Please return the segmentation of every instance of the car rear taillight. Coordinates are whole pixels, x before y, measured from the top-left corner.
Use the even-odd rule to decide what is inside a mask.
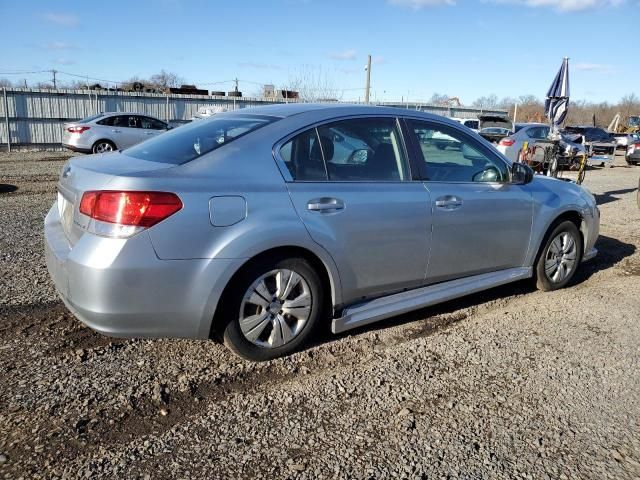
[[[108,236],[128,236],[138,231],[152,226],[164,220],[184,207],[177,194],[164,192],[128,191],[88,191],[83,194],[79,208],[80,212],[94,220],[107,223],[119,227],[134,227],[134,229],[117,229],[112,231],[104,225],[99,229],[94,229],[95,233],[104,234]]]
[[[74,133],[81,134],[85,131],[89,130],[91,128],[87,126],[73,126],[68,128],[67,127],[67,131],[71,133]]]
[[[515,140],[507,138],[504,138],[500,140],[499,145],[509,147],[514,145],[515,144]]]

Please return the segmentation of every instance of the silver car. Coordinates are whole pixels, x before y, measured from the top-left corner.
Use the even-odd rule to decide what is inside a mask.
[[[103,153],[128,148],[163,132],[171,128],[167,123],[152,116],[135,113],[117,112],[102,113],[85,118],[76,122],[68,123],[63,126],[63,133],[62,146],[75,152],[90,153]]]
[[[417,111],[369,106],[289,104],[222,113],[187,125],[119,153],[73,158],[64,166],[58,186],[58,198],[45,219],[47,268],[63,300],[83,323],[107,335],[129,337],[176,337],[221,339],[236,353],[251,360],[265,360],[293,352],[327,325],[336,333],[491,287],[533,277],[543,291],[567,286],[582,261],[594,257],[599,228],[599,213],[593,195],[577,184],[536,176],[525,164],[511,163],[482,138],[454,121]],[[430,140],[436,132],[457,140],[456,148],[440,150]]]

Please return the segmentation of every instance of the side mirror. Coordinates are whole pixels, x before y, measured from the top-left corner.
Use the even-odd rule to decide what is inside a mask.
[[[166,130],[172,130],[174,127],[170,125],[167,125]]]
[[[515,162],[512,166],[511,171],[511,183],[521,185],[529,183],[533,180],[534,176],[534,172],[529,166],[519,162]]]

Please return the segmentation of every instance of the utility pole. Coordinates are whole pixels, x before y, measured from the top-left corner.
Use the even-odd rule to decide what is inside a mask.
[[[53,76],[52,82],[53,81],[54,90],[57,90],[57,85],[56,78],[57,70],[53,69],[51,72]]]
[[[368,58],[368,60],[366,70],[367,75],[366,76],[365,100],[366,105],[367,104],[369,103],[370,89],[371,67],[371,56],[369,53]]]

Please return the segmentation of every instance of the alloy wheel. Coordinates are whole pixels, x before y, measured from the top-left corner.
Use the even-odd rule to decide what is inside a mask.
[[[545,258],[545,273],[550,282],[556,283],[560,283],[568,277],[574,269],[577,261],[577,244],[574,238],[570,233],[565,231],[558,234],[550,243]]]
[[[253,282],[244,295],[241,303],[239,321],[240,328],[245,338],[252,343],[263,348],[275,348],[284,346],[298,336],[308,322],[311,312],[313,300],[308,282],[300,275],[294,271],[287,269],[276,269],[261,276]]]
[[[110,143],[106,142],[99,142],[95,147],[95,153],[104,153],[113,151],[113,147]]]

